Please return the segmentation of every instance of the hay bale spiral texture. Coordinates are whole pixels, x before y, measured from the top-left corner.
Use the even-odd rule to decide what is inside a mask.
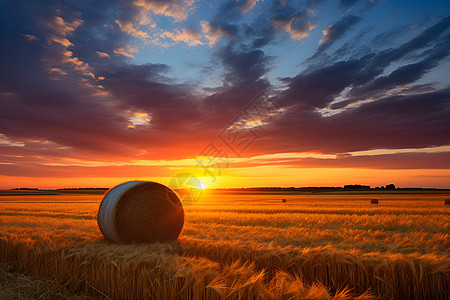
[[[98,215],[98,224],[101,231],[106,238],[112,242],[128,244],[135,242],[151,242],[173,240],[177,239],[182,229],[184,222],[184,211],[181,203],[177,195],[170,189],[162,184],[146,181],[130,181],[118,185],[109,191],[104,197],[100,205]]]

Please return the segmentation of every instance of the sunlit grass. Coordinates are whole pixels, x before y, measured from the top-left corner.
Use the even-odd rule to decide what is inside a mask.
[[[370,298],[366,291],[385,298],[405,296],[419,298],[440,298],[448,288],[448,278],[450,274],[450,224],[448,217],[448,207],[443,206],[443,195],[381,195],[379,205],[370,205],[370,195],[220,195],[208,193],[196,205],[186,206],[186,221],[180,240],[164,244],[132,245],[115,245],[104,240],[97,226],[96,215],[102,195],[16,196],[4,196],[0,198],[0,253],[6,260],[19,264],[24,272],[49,276],[66,283],[74,289],[85,291],[95,296],[128,299],[151,297],[209,298],[240,297],[280,298],[316,296],[328,296],[337,299],[347,299],[355,295]],[[287,198],[287,203],[281,203],[281,198]]]

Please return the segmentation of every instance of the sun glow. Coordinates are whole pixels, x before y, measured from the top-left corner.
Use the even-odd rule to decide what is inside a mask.
[[[141,125],[145,126],[149,125],[149,124],[151,120],[151,117],[148,113],[144,113],[140,112],[138,113],[134,113],[129,119],[130,125],[129,123],[128,128],[134,128],[137,126]]]

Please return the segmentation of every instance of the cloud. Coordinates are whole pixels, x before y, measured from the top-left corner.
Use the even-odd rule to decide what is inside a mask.
[[[340,61],[328,66],[324,66],[313,70],[303,72],[292,78],[284,78],[283,81],[288,84],[289,89],[282,93],[281,101],[287,105],[295,104],[299,107],[304,107],[305,109],[324,108],[328,106],[345,88],[360,80],[367,80],[362,76],[374,76],[369,70],[368,74],[362,74],[364,71],[364,61],[355,59],[347,61]]]
[[[346,153],[354,151],[373,149],[391,149],[418,148],[448,145],[449,141],[445,134],[450,128],[450,122],[446,116],[450,108],[449,98],[450,90],[442,90],[433,92],[413,95],[386,97],[373,102],[368,102],[325,118],[317,110],[307,110],[302,106],[294,105],[289,108],[267,128],[267,137],[257,141],[255,146],[261,151],[267,153],[280,152],[281,148],[284,152],[303,151],[326,153]]]
[[[214,45],[220,38],[225,37],[235,42],[239,41],[251,45],[253,49],[261,48],[270,43],[275,39],[280,32],[284,32],[288,33],[291,39],[298,40],[308,37],[316,26],[310,22],[310,18],[314,15],[314,11],[308,8],[301,6],[292,6],[288,4],[281,4],[276,1],[266,5],[261,13],[255,18],[250,25],[245,22],[241,22],[243,17],[242,11],[248,5],[253,4],[253,1],[229,1],[221,5],[218,11],[211,20],[202,22],[202,28],[211,45]]]
[[[87,176],[91,178],[122,178],[126,177],[130,178],[143,177],[147,177],[152,176],[149,174],[157,174],[162,177],[169,177],[173,175],[171,170],[164,166],[105,166],[88,167],[80,166],[52,166],[37,164],[0,164],[0,172],[9,176],[20,177],[54,178],[70,178],[85,177]]]
[[[412,83],[422,78],[423,75],[428,71],[437,66],[439,62],[445,58],[450,54],[447,49],[450,47],[450,35],[449,35],[433,48],[428,51],[428,56],[417,62],[409,64],[399,67],[386,76],[381,76],[366,84],[352,90],[349,96],[363,98],[369,96],[373,98],[377,96],[377,94],[384,93],[392,89]]]
[[[110,58],[110,55],[106,53],[98,51],[96,51],[96,52],[99,57],[106,58]]]
[[[26,38],[27,40],[32,41],[38,40],[39,38],[33,35],[26,34],[22,34],[22,36]]]
[[[323,30],[323,36],[319,43],[319,47],[316,53],[320,53],[330,46],[337,40],[341,38],[345,33],[361,20],[361,18],[357,16],[352,15],[348,15],[343,17],[335,23]]]
[[[245,0],[243,1],[238,1],[243,4],[241,4],[241,11],[243,14],[247,14],[256,4],[259,0]]]
[[[139,50],[136,48],[128,45],[126,48],[121,47],[114,50],[114,54],[121,55],[130,58],[134,58],[133,52],[134,53],[135,53]]]
[[[445,145],[449,143],[444,133],[450,130],[450,121],[444,115],[448,114],[450,94],[448,88],[439,89],[433,88],[429,85],[418,85],[408,88],[407,84],[413,84],[427,72],[448,56],[450,17],[445,17],[398,47],[376,52],[366,52],[360,57],[353,57],[347,60],[336,60],[331,56],[323,64],[311,65],[296,76],[281,79],[287,84],[287,89],[274,98],[286,110],[282,117],[276,120],[269,129],[270,142],[264,140],[258,141],[256,147],[267,153],[285,151],[316,151],[328,153],[343,153],[357,149],[396,148],[408,148]],[[413,63],[400,65],[388,75],[383,75],[386,69],[394,63],[407,58],[411,59],[411,55],[422,58]]]
[[[75,19],[71,22],[66,22],[63,18],[59,16],[55,16],[55,17],[49,19],[45,21],[45,25],[49,28],[53,30],[55,34],[57,34],[61,36],[65,36],[73,31],[84,22],[80,19]]]
[[[138,0],[134,1],[135,6],[141,7],[156,14],[160,14],[165,16],[174,18],[175,21],[181,21],[186,19],[189,13],[192,9],[192,7],[195,1],[193,0],[184,1],[178,0],[167,0],[163,1],[159,0]]]
[[[301,159],[294,163],[289,164],[290,166],[305,167],[309,167],[346,168],[354,168],[377,169],[393,170],[400,169],[450,169],[450,152],[443,152],[439,153],[411,153],[393,154],[364,156],[357,156],[339,157],[335,159]]]
[[[447,56],[446,48],[450,40],[448,35],[441,36],[450,26],[450,17],[446,17],[436,24],[425,30],[409,41],[396,48],[377,52],[366,52],[360,57],[353,57],[347,60],[340,60],[329,57],[324,64],[312,65],[301,73],[294,77],[281,79],[290,87],[283,94],[281,98],[288,104],[296,103],[305,109],[318,108],[325,108],[346,90],[350,89],[347,93],[356,97],[351,103],[360,100],[365,100],[360,91],[371,89],[369,94],[373,96],[385,93],[387,88],[391,89],[403,84],[413,82]],[[424,53],[426,59],[408,66],[403,66],[392,73],[390,78],[379,77],[389,65],[423,49],[427,49]],[[426,48],[433,43],[431,50]]]
[[[144,40],[149,38],[149,34],[139,29],[138,26],[135,25],[131,22],[124,22],[119,20],[115,20],[115,21],[119,26],[121,30],[130,35],[137,38]]]
[[[266,22],[266,20],[256,20],[253,24],[249,25],[245,25],[243,31],[246,38],[250,40],[250,44],[253,49],[258,49],[263,47],[273,42],[276,37],[278,31],[275,27],[273,23],[269,22]]]
[[[275,165],[279,168],[283,166],[291,168],[353,168],[387,170],[413,170],[428,169],[442,170],[450,169],[450,152],[441,152],[439,153],[409,153],[363,156],[354,156],[338,157],[333,159],[329,158],[316,158],[308,157],[297,159],[288,158],[284,159],[266,159],[262,161],[253,161],[234,163],[232,169],[267,166]],[[87,173],[91,177],[98,178],[149,177],[149,174],[158,174],[159,177],[168,177],[173,176],[173,171],[168,168],[172,163],[154,165],[140,164],[139,161],[127,163],[115,164],[112,162],[100,162],[98,166],[69,165],[62,159],[61,165],[44,162],[34,161],[21,162],[20,164],[12,163],[4,163],[0,161],[0,173],[15,177],[64,178],[68,178],[86,177]]]
[[[214,45],[217,41],[223,37],[227,37],[231,39],[237,38],[238,30],[236,26],[227,23],[217,22],[201,21],[202,31],[205,37],[209,42],[207,43],[211,46]]]
[[[1,31],[2,38],[7,33],[9,44],[2,48],[1,62],[2,66],[0,73],[3,79],[0,85],[0,124],[1,132],[10,139],[23,141],[38,140],[45,142],[41,146],[41,156],[50,155],[54,150],[48,145],[56,145],[60,148],[70,148],[70,152],[58,150],[61,155],[73,155],[77,152],[82,153],[108,153],[112,147],[117,149],[113,152],[125,154],[135,152],[131,146],[119,146],[125,137],[125,132],[120,128],[126,128],[128,121],[114,105],[114,101],[96,81],[94,72],[99,72],[102,68],[94,58],[98,58],[97,49],[115,48],[115,44],[107,39],[104,43],[92,42],[102,31],[86,31],[85,27],[94,23],[100,18],[96,14],[94,20],[87,17],[81,22],[78,15],[69,9],[69,12],[59,11],[57,16],[50,8],[34,11],[34,19],[26,11],[17,9],[14,3],[10,3],[11,7],[1,14],[2,26],[11,25],[11,19],[16,23],[9,32]],[[24,32],[45,37],[30,43],[20,35]],[[88,46],[93,46],[88,52],[85,43],[79,43],[80,40],[89,40]],[[65,39],[71,44],[65,45],[54,38]],[[98,28],[110,33],[109,29],[101,24]],[[4,18],[6,11],[15,17]],[[26,150],[32,150],[31,144],[27,143]],[[112,134],[117,136],[112,139],[106,137]],[[67,17],[73,13],[75,17]],[[90,34],[82,37],[82,33]],[[114,42],[121,42],[117,38]],[[114,57],[111,61],[117,61]]]
[[[173,41],[180,42],[180,41],[185,43],[190,46],[194,46],[201,45],[202,43],[200,39],[201,39],[201,34],[195,30],[185,29],[180,30],[182,31],[178,30],[171,32],[167,31],[162,33],[162,36],[168,38],[172,39]],[[209,36],[210,43],[211,45],[211,36]],[[216,41],[214,40],[213,44]]]
[[[73,52],[68,50],[68,48],[74,45],[69,39],[73,33],[83,22],[83,20],[76,18],[70,22],[65,21],[61,16],[55,16],[44,21],[45,26],[49,29],[46,35],[48,43],[46,47],[46,50],[42,58],[49,72],[53,74],[65,75],[69,72],[73,70],[79,71],[84,76],[95,78],[92,67],[87,63],[81,60],[79,57],[75,56]],[[57,75],[54,79],[61,79]]]
[[[441,169],[445,170],[450,169],[450,152],[441,152],[429,153],[414,152],[410,153],[401,153],[373,155],[359,155],[355,156],[349,155],[339,155],[333,158],[328,158],[314,157],[314,155],[297,158],[266,158],[258,160],[251,158],[246,161],[240,162],[233,164],[233,168],[239,168],[263,166],[268,166],[273,165],[278,167],[283,166],[294,168],[345,168],[391,170]]]
[[[270,57],[267,57],[262,50],[238,51],[231,45],[224,47],[217,52],[217,55],[222,62],[227,72],[224,77],[224,79],[227,84],[238,85],[245,84],[256,81],[266,74],[269,69]]]
[[[403,44],[396,49],[392,49],[382,52],[378,55],[377,59],[379,63],[384,63],[383,66],[391,61],[400,59],[413,52],[424,48],[430,45],[430,43],[435,42],[437,37],[438,37],[445,33],[450,27],[450,16],[446,16],[434,25],[424,30],[415,37],[409,41]],[[446,41],[448,38],[448,33],[446,36]]]
[[[292,15],[280,15],[282,14],[277,15],[273,18],[271,20],[275,25],[278,30],[284,30],[289,33],[292,39],[297,40],[304,39],[310,35],[310,31],[317,27],[317,25],[313,25],[309,20],[308,22],[308,17],[312,15],[314,11],[304,8],[298,12]]]

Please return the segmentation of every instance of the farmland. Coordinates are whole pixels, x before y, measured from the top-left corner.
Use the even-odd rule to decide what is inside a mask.
[[[450,226],[449,207],[442,202],[450,195],[434,194],[390,194],[374,195],[340,194],[332,195],[310,194],[248,194],[242,193],[206,194],[197,204],[185,207],[185,225],[179,239],[173,242],[135,245],[116,245],[105,240],[97,227],[97,210],[103,195],[76,193],[48,195],[31,194],[0,196],[0,256],[4,263],[13,264],[23,273],[54,279],[75,293],[85,293],[97,298],[115,299],[166,298],[196,299],[201,298],[233,299],[242,298],[282,299],[299,298],[363,299],[420,298],[443,299],[449,291],[450,263]],[[370,205],[370,197],[378,197],[380,205]]]

